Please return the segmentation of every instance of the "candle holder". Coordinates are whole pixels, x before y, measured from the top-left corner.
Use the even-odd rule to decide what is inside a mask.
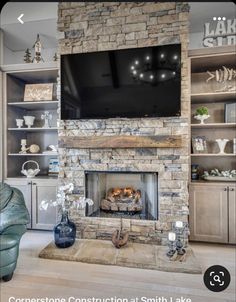
[[[18,153],[22,154],[26,154],[27,152],[27,146],[26,148],[27,144],[27,140],[25,139],[21,139],[21,151]]]
[[[169,245],[169,249],[166,255],[170,258],[177,252],[178,255],[183,255],[187,252],[186,251],[184,248],[185,237],[188,229],[188,224],[181,221],[176,221],[172,226],[173,231],[168,234]]]
[[[173,257],[174,253],[175,255],[176,249],[175,242],[176,238],[176,234],[174,232],[170,232],[168,235],[169,243],[169,249],[166,255],[170,258]]]

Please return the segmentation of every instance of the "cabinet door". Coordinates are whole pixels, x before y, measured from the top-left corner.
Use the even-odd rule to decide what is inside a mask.
[[[35,229],[52,230],[55,225],[57,222],[57,211],[58,211],[56,207],[49,207],[46,211],[40,209],[40,205],[43,199],[44,200],[56,200],[57,188],[57,184],[58,183],[53,180],[41,181],[43,180],[32,181],[32,228]]]
[[[32,216],[31,199],[31,181],[29,181],[25,179],[17,180],[19,179],[8,179],[4,182],[15,188],[19,189],[22,193],[24,197],[26,206],[29,212],[30,218],[30,222],[27,226],[29,229],[32,228]]]
[[[236,194],[235,192],[236,186],[229,186],[229,243],[234,244],[236,244]]]
[[[190,187],[190,214],[189,218],[190,222],[190,240],[211,242],[215,242],[228,243],[228,217],[227,186],[221,185],[209,185],[191,184]]]

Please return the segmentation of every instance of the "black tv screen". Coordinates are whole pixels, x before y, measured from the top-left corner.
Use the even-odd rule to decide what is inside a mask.
[[[62,55],[61,58],[61,119],[91,119],[125,117],[129,118],[142,117],[157,117],[180,116],[181,78],[181,44],[170,45],[96,52]]]

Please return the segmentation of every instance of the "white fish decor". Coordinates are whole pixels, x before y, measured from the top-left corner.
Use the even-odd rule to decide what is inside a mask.
[[[236,70],[232,68],[229,68],[225,66],[221,66],[223,67],[214,71],[207,71],[207,73],[209,76],[206,80],[206,82],[208,82],[214,79],[217,83],[221,83],[225,84],[223,88],[218,90],[216,90],[216,92],[231,91],[236,91],[236,87],[234,82],[234,85],[230,85],[226,82],[234,81],[235,83],[236,75]]]

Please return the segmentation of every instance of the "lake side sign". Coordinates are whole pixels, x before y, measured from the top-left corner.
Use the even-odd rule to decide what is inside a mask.
[[[229,19],[227,20],[222,20],[209,22],[204,24],[204,31],[203,46],[206,47],[222,46],[227,45],[236,45],[236,19]]]

